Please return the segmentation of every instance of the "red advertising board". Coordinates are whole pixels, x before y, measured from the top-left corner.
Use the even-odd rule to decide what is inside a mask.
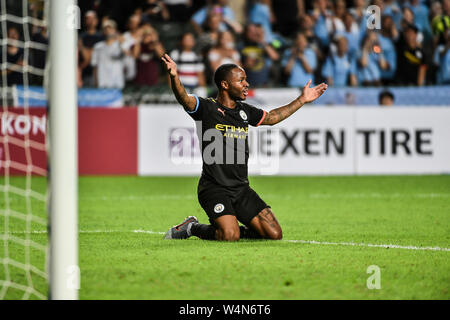
[[[137,174],[137,146],[138,142],[137,111],[136,107],[128,108],[80,108],[79,111],[79,174],[84,175],[116,175]]]
[[[94,175],[137,174],[137,108],[80,108],[78,114],[78,141],[79,175]],[[46,108],[38,108],[22,109],[11,108],[0,111],[0,174],[4,176],[6,168],[9,175],[24,175],[28,173],[35,175],[46,175],[47,169],[47,157],[45,145],[47,124]]]

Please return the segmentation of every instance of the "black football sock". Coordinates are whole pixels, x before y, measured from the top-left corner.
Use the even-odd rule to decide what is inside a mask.
[[[214,226],[210,225],[203,224],[197,223],[194,222],[190,228],[190,234],[204,240],[216,240],[216,229]]]
[[[262,239],[263,237],[255,231],[252,229],[245,226],[241,226],[239,227],[240,231],[240,238],[251,239]]]

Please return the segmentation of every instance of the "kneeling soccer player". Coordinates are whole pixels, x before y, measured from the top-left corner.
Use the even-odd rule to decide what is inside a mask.
[[[170,77],[172,89],[177,100],[191,117],[197,121],[201,144],[203,165],[198,187],[198,201],[208,216],[211,224],[200,224],[195,216],[189,216],[180,224],[171,228],[165,235],[165,239],[185,239],[191,236],[196,236],[202,239],[213,240],[236,241],[241,238],[264,239],[282,239],[282,230],[272,210],[248,184],[248,126],[274,125],[290,116],[305,104],[314,101],[326,91],[327,85],[323,83],[311,88],[311,79],[303,89],[301,95],[290,103],[267,112],[242,102],[247,97],[249,85],[244,70],[236,64],[224,64],[215,71],[214,81],[219,91],[216,99],[206,99],[188,94],[179,79],[176,64],[166,53],[161,59],[164,63]],[[245,226],[239,226],[239,221]]]

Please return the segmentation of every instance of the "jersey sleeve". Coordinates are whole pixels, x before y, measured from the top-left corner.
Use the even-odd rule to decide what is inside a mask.
[[[202,118],[205,106],[204,107],[205,102],[204,99],[199,97],[195,95],[191,95],[196,99],[196,105],[194,110],[192,111],[185,108],[184,109],[188,114],[189,116],[195,120],[201,120]]]
[[[256,127],[260,125],[263,121],[267,115],[267,112],[263,110],[248,104],[245,104],[246,108],[248,112],[248,123],[251,125]]]

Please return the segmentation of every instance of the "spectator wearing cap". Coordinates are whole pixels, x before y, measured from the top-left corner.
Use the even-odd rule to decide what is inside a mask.
[[[124,62],[123,60],[125,53],[119,38],[115,21],[111,20],[105,20],[102,27],[105,38],[105,40],[99,42],[94,46],[92,55],[91,64],[95,70],[93,72],[96,85],[101,88],[117,88],[122,89],[125,83],[124,68]]]
[[[326,80],[328,85],[337,87],[341,87],[349,85],[353,86],[357,86],[357,69],[356,58],[350,54],[348,49],[347,38],[343,36],[338,36],[336,40],[337,46],[336,52],[331,52],[329,56],[328,56],[322,69],[322,75]]]
[[[302,33],[298,33],[295,40],[295,43],[292,48],[286,50],[282,61],[283,71],[288,76],[287,85],[290,87],[304,87],[311,78],[314,84],[314,73],[317,66],[317,58],[314,50],[308,47],[306,36]]]
[[[421,86],[425,84],[426,74],[427,69],[425,53],[419,45],[417,38],[417,28],[413,25],[409,25],[403,32],[403,39],[398,47],[397,54],[398,53],[396,79],[400,85],[414,85]]]

